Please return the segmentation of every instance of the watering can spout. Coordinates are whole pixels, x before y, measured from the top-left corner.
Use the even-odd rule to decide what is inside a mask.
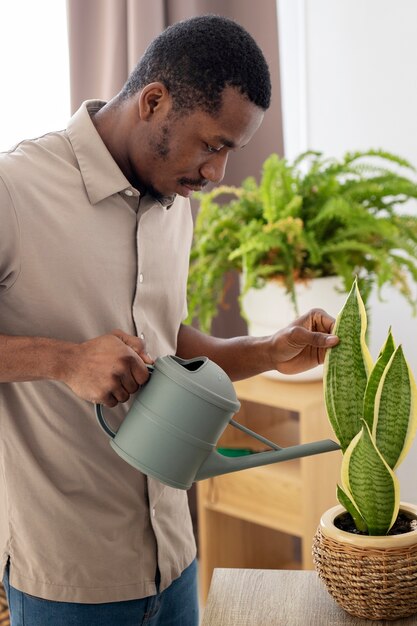
[[[340,450],[340,446],[335,442],[331,440],[323,440],[314,442],[292,446],[285,448],[271,450],[238,457],[232,457],[224,456],[216,450],[212,451],[198,470],[195,480],[200,480],[232,472],[289,460],[301,457],[314,455],[337,450]]]

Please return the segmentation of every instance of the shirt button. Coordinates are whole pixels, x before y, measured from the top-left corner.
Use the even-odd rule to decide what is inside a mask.
[[[155,508],[152,508],[152,517],[155,517]]]
[[[133,196],[133,192],[129,189],[127,189],[124,191],[125,195],[129,196]]]
[[[142,333],[141,332],[140,337],[143,341],[145,338],[145,337],[144,333]]]
[[[139,282],[142,283],[143,283],[144,277],[142,273],[140,273],[139,276]]]

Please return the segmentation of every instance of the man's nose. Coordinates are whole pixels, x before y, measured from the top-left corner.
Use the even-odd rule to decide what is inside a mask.
[[[218,184],[223,180],[225,174],[226,166],[228,158],[228,154],[222,154],[218,153],[218,154],[213,155],[201,166],[200,170],[200,174],[202,177],[210,182]]]

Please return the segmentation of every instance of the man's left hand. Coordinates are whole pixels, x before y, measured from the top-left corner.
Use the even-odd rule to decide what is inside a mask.
[[[339,338],[331,334],[335,319],[321,309],[313,309],[271,336],[271,351],[272,369],[276,369],[285,374],[295,374],[312,368],[324,362],[325,350],[339,344]]]

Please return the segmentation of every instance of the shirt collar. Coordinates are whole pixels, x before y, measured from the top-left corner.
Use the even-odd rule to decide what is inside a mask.
[[[89,199],[92,204],[96,204],[105,198],[132,187],[120,169],[102,140],[91,119],[90,115],[98,111],[106,102],[98,100],[88,100],[83,103],[70,120],[67,128],[68,136],[76,156]]]
[[[72,146],[79,165],[82,178],[90,201],[93,205],[110,196],[132,188],[131,184],[122,172],[101,138],[90,117],[107,103],[100,100],[88,100],[83,103],[70,120],[67,128],[68,136]],[[165,209],[170,209],[175,199],[175,195],[166,197],[154,201]]]

